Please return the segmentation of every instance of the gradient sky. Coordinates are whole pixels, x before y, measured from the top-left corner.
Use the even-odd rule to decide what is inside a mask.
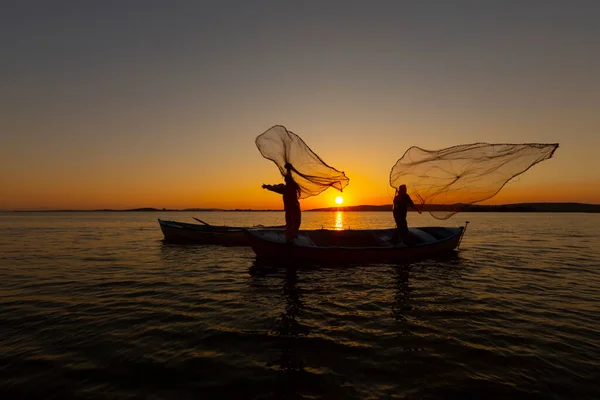
[[[0,10],[1,81],[0,102],[0,209],[114,208],[159,207],[281,208],[280,196],[262,189],[260,184],[282,182],[276,166],[259,154],[253,139],[277,123],[302,137],[323,160],[350,176],[344,204],[389,204],[394,193],[388,182],[390,169],[411,145],[434,149],[471,142],[510,143],[540,142],[561,144],[553,159],[541,163],[505,187],[491,203],[530,201],[600,201],[600,1],[296,1],[56,1],[3,1]],[[302,202],[302,208],[333,206],[337,192],[332,189]]]

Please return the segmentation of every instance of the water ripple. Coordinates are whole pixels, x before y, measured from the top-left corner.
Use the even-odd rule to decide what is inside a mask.
[[[416,262],[408,265],[372,265],[290,268],[257,264],[249,248],[163,244],[154,214],[85,213],[0,216],[0,393],[3,398],[110,398],[179,399],[212,398],[334,398],[339,399],[422,398],[597,398],[600,393],[600,328],[600,257],[596,243],[600,242],[600,221],[595,215],[499,214],[468,215],[471,222],[459,254],[449,258]],[[390,223],[387,213],[350,213],[343,225],[383,227]],[[222,218],[236,218],[234,224],[278,223],[279,213],[219,213]],[[329,213],[307,213],[306,227],[318,227],[334,222]],[[180,220],[190,220],[189,214],[182,214]]]

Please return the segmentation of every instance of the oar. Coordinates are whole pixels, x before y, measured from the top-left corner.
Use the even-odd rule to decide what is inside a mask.
[[[205,225],[209,226],[211,225],[195,217],[192,218],[196,220],[199,222],[200,222]]]

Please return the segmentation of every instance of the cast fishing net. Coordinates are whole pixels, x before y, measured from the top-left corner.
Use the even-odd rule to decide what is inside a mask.
[[[489,199],[497,194],[506,183],[538,163],[551,158],[559,145],[531,143],[523,144],[498,144],[477,143],[455,146],[440,150],[432,151],[412,146],[396,163],[390,171],[390,185],[397,189],[400,185],[405,184],[409,194],[415,203],[427,204],[431,215],[439,219],[447,219],[466,206]]]
[[[344,173],[330,166],[311,150],[299,136],[287,130],[284,126],[276,125],[257,137],[255,142],[262,155],[276,164],[283,176],[286,172],[285,166],[288,162],[293,165],[292,177],[300,187],[301,192],[299,199],[317,195],[330,187],[341,191],[348,185],[349,180]]]

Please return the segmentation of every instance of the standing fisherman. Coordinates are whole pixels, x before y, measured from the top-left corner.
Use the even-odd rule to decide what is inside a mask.
[[[263,183],[262,188],[278,193],[283,195],[283,199],[285,214],[286,226],[285,233],[286,243],[290,244],[295,237],[296,239],[301,223],[301,211],[299,202],[299,198],[301,193],[300,187],[293,178],[291,172],[294,168],[291,163],[286,163],[284,167],[286,168],[287,172],[284,178],[285,184],[269,185]]]
[[[422,206],[417,208],[411,198],[407,193],[406,185],[402,184],[399,187],[396,192],[393,203],[393,214],[396,225],[396,230],[395,230],[391,240],[392,244],[396,244],[405,240],[408,234],[408,230],[407,219],[406,221],[408,207],[412,207],[421,214],[422,212]]]

